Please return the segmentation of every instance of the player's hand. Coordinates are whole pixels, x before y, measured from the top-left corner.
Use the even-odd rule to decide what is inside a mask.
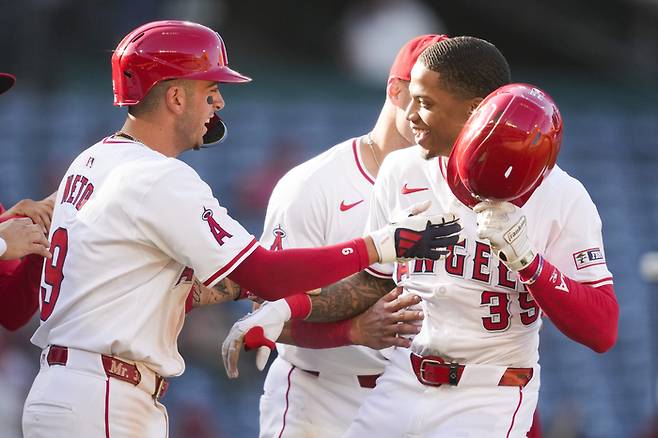
[[[4,240],[7,247],[5,252],[0,257],[1,260],[10,260],[20,258],[30,254],[37,254],[49,258],[52,256],[48,250],[49,244],[47,239],[42,230],[42,227],[33,223],[31,219],[27,218],[16,218],[0,223],[0,237]]]
[[[12,216],[24,216],[29,218],[36,224],[42,227],[42,231],[46,236],[49,231],[57,192],[55,192],[41,201],[36,201],[29,199],[23,199],[2,214],[0,218]]]
[[[413,258],[437,260],[449,254],[448,247],[463,240],[462,229],[458,216],[451,214],[425,216],[419,215],[429,207],[429,202],[424,202],[416,205],[397,217],[395,222],[370,234],[379,255],[379,263],[386,263],[400,261],[406,261]]]
[[[527,221],[520,208],[508,202],[480,202],[473,209],[477,216],[477,236],[481,239],[488,239],[494,252],[503,263],[510,269],[514,271],[519,271],[528,266],[536,255],[527,235]]]
[[[393,346],[406,347],[411,346],[411,339],[401,336],[416,335],[420,330],[419,323],[423,321],[423,313],[419,309],[408,310],[407,307],[416,305],[421,302],[418,296],[411,294],[402,295],[402,288],[397,287],[381,298],[371,307],[366,311],[353,319],[349,335],[351,341],[355,344],[367,346],[374,349],[380,349]]]
[[[274,302],[267,302],[255,311],[246,315],[235,323],[230,330],[222,346],[222,356],[224,365],[229,378],[237,378],[239,374],[238,369],[238,361],[241,349],[244,344],[245,350],[256,349],[256,365],[259,370],[263,371],[271,351],[275,349],[274,341],[278,339],[285,323],[291,316],[290,308],[286,300],[282,299]]]

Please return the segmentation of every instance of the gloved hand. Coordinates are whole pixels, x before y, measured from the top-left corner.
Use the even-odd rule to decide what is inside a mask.
[[[519,271],[531,264],[535,256],[535,252],[527,236],[527,221],[520,208],[508,202],[480,202],[473,209],[477,216],[477,236],[481,239],[488,239],[494,252],[503,263],[510,269],[514,271]]]
[[[450,214],[424,216],[418,215],[429,207],[430,203],[426,201],[415,205],[395,218],[395,222],[375,231],[370,234],[379,255],[379,263],[386,263],[398,261],[403,262],[413,258],[437,260],[449,254],[448,247],[457,243],[463,239],[461,234],[462,228],[456,215]]]
[[[256,367],[262,371],[266,364],[271,351],[276,348],[274,343],[280,335],[284,325],[291,317],[291,310],[285,298],[274,302],[266,302],[258,309],[244,316],[233,325],[222,345],[222,356],[224,365],[229,378],[237,378],[239,374],[237,365],[241,349],[244,344],[246,350],[257,348],[256,357]]]

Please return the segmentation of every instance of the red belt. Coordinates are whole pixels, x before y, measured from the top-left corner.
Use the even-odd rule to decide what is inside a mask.
[[[371,389],[376,387],[376,381],[381,375],[380,373],[375,375],[358,375],[356,376],[360,386],[363,388],[367,388]],[[319,377],[320,373],[316,371],[312,371],[299,368],[300,370],[313,375]]]
[[[102,364],[107,376],[115,378],[129,383],[136,386],[141,382],[141,374],[136,365],[124,361],[107,355],[101,355]],[[54,345],[50,347],[47,357],[47,361],[49,365],[59,365],[66,366],[68,359],[68,348],[60,346]],[[168,383],[166,379],[155,373],[155,390],[152,395],[157,400],[164,396],[168,388]]]
[[[425,385],[432,386],[440,386],[444,384],[455,386],[459,383],[465,367],[466,366],[454,363],[447,363],[443,358],[436,356],[420,356],[412,352],[410,356],[414,372],[419,382]],[[498,382],[498,386],[517,386],[524,387],[533,377],[533,368],[507,368]]]

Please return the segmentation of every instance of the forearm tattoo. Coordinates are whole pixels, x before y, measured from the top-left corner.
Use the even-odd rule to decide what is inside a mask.
[[[236,283],[227,278],[225,278],[212,287],[208,287],[202,284],[199,280],[195,278],[193,288],[193,307],[215,304],[227,301],[231,301],[237,299],[240,294],[240,286]]]
[[[312,296],[312,313],[306,320],[316,322],[331,322],[351,318],[363,312],[373,305],[376,301],[395,287],[393,280],[377,278],[365,272],[360,272],[322,289],[320,294]]]

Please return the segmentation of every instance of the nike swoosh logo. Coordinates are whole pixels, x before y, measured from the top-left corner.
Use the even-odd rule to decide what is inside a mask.
[[[356,206],[363,202],[365,200],[361,200],[351,204],[345,204],[345,201],[343,200],[340,205],[340,211],[346,211]]]
[[[417,192],[424,191],[429,189],[428,187],[412,188],[408,187],[407,183],[405,183],[401,191],[402,194],[409,194]]]

